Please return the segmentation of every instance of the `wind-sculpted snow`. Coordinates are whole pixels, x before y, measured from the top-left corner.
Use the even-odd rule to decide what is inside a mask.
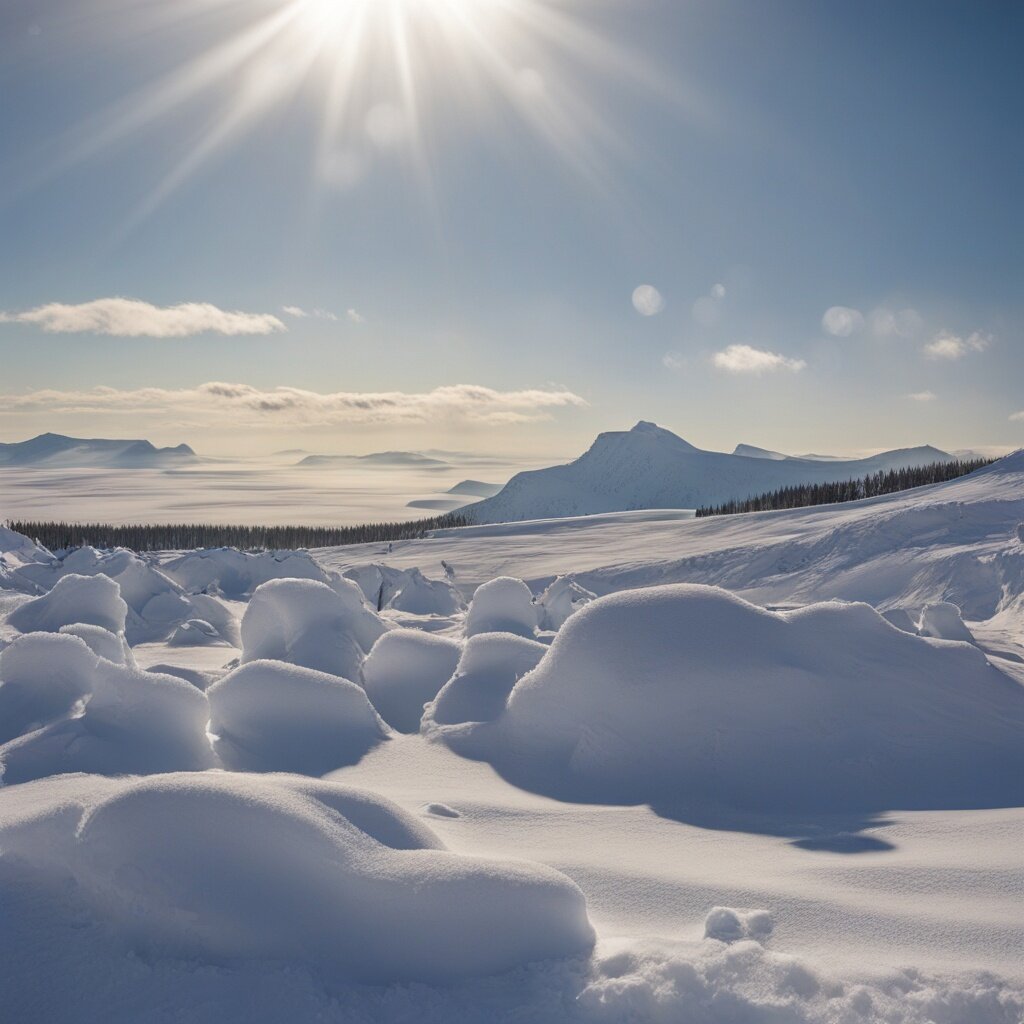
[[[147,961],[200,958],[225,964],[270,960],[317,972],[329,983],[414,981],[438,983],[504,971],[539,960],[587,953],[594,941],[582,893],[567,877],[543,865],[451,854],[427,827],[382,797],[336,784],[288,777],[224,773],[187,773],[89,786],[82,780],[57,780],[35,787],[32,805],[5,817],[0,799],[0,863],[10,884],[20,862],[34,868],[19,875],[17,885],[42,911],[37,926],[52,929],[61,906],[70,896],[78,903],[81,927],[97,922],[106,940],[142,948]],[[85,988],[102,990],[119,971],[118,957],[98,953]]]
[[[207,692],[210,705],[210,732],[216,737],[213,746],[225,768],[253,771],[286,771],[317,775],[356,761],[387,736],[387,731],[361,687],[344,678],[279,662],[262,660],[244,664],[210,686]]]
[[[271,580],[284,578],[317,580],[326,583],[333,577],[313,560],[307,552],[244,552],[229,548],[190,551],[167,561],[161,567],[163,572],[190,593],[218,593],[230,598],[239,599],[249,596],[262,584]]]
[[[242,663],[265,659],[282,661],[358,681],[363,660],[376,640],[386,628],[377,616],[365,606],[360,589],[349,580],[338,580],[344,586],[337,589],[313,580],[281,579],[262,584],[254,593],[247,607],[241,623]]]
[[[16,641],[0,655],[0,704],[8,735],[16,734],[0,747],[0,769],[5,786],[71,771],[110,775],[206,769],[216,764],[205,732],[210,710],[204,693],[178,677],[144,671],[132,665],[115,664],[95,655],[80,637],[55,634],[33,634]]]
[[[427,709],[424,721],[429,733],[431,726],[493,721],[502,713],[508,696],[518,679],[535,668],[547,651],[546,645],[509,633],[481,633],[469,638],[464,647],[454,674]]]
[[[507,632],[531,638],[535,635],[538,624],[538,613],[529,587],[521,580],[508,577],[498,577],[482,585],[475,591],[466,618],[465,631],[468,638],[481,633],[498,632]]]
[[[454,673],[462,651],[461,646],[455,641],[418,630],[402,629],[388,632],[377,642],[363,666],[363,684],[373,705],[388,724],[400,732],[409,733],[418,731],[425,704],[433,699]]]
[[[62,626],[80,623],[98,626],[116,633],[124,632],[128,609],[121,597],[119,586],[106,576],[84,576],[72,574],[60,577],[49,592],[21,605],[8,615],[7,623],[24,633],[39,631],[57,632]]]
[[[546,587],[536,600],[540,615],[540,625],[542,629],[558,631],[570,615],[595,599],[596,595],[579,584],[569,576],[559,576]]]
[[[478,751],[512,779],[539,790],[587,799],[653,802],[658,806],[717,804],[756,811],[861,810],[878,808],[1016,806],[1024,799],[1024,689],[995,668],[972,646],[911,636],[893,627],[867,605],[832,602],[785,613],[768,612],[716,588],[678,584],[615,594],[593,602],[569,619],[536,669],[515,684],[503,713],[492,726],[479,726]]]

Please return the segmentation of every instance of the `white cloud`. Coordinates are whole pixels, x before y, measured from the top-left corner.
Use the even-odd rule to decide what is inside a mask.
[[[860,311],[851,307],[839,306],[834,306],[827,309],[822,318],[822,325],[829,334],[838,337],[848,337],[862,329],[864,322],[864,317]]]
[[[297,318],[310,318],[310,317],[332,321],[338,320],[338,316],[331,311],[320,308],[315,308],[310,312],[301,307],[290,305],[282,306],[282,311],[288,315]]]
[[[915,310],[911,308],[896,310],[884,307],[879,307],[872,311],[869,318],[871,331],[878,337],[890,337],[909,338],[915,336],[922,330],[924,323],[923,317]]]
[[[1012,421],[1024,421],[1024,410],[1022,410],[1017,412],[1010,415],[1009,418]]]
[[[365,323],[365,317],[353,308],[349,308],[346,314],[349,321],[359,324]]]
[[[910,400],[917,402],[929,402],[937,400],[937,396],[934,392],[926,390],[907,394],[905,397]]]
[[[658,289],[649,284],[641,284],[632,292],[632,303],[637,312],[648,317],[656,315],[664,309],[665,304],[664,299]]]
[[[297,318],[304,318],[310,315],[301,307],[290,305],[285,305],[281,307],[286,315]]]
[[[222,310],[211,303],[184,303],[172,306],[161,307],[139,300],[111,297],[78,304],[49,303],[23,312],[2,314],[5,321],[34,325],[49,333],[87,333],[126,337],[178,338],[210,332],[226,335],[264,335],[286,329],[284,323],[274,315]]]
[[[168,416],[203,424],[264,425],[269,421],[303,426],[365,423],[384,424],[437,421],[461,421],[484,424],[521,423],[550,418],[551,409],[586,406],[586,400],[565,389],[534,389],[518,391],[500,391],[477,385],[462,384],[438,387],[428,392],[346,392],[322,393],[284,386],[265,390],[238,383],[210,382],[186,389],[145,388],[124,390],[104,386],[80,391],[40,390],[27,393],[0,395],[0,414],[48,413],[53,414],[112,414]]]
[[[936,334],[930,342],[924,346],[923,350],[928,357],[935,359],[958,360],[972,352],[981,352],[986,350],[992,342],[992,336],[978,331],[973,332],[965,338],[944,329]]]
[[[798,372],[804,369],[806,365],[805,361],[786,357],[780,354],[754,348],[744,344],[734,344],[714,354],[713,362],[716,367],[731,373],[742,373],[759,374],[784,370]]]
[[[716,283],[711,289],[710,293],[710,297],[721,300],[726,296],[726,289],[724,285],[720,283]]]
[[[684,368],[687,364],[687,360],[685,356],[678,352],[666,352],[662,358],[663,365],[668,369],[674,371],[678,371]]]

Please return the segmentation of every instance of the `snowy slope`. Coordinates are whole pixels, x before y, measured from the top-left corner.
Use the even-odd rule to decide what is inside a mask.
[[[517,474],[496,496],[467,506],[464,511],[477,523],[505,522],[653,508],[689,508],[757,494],[783,486],[802,483],[844,480],[886,470],[948,460],[952,457],[930,446],[897,450],[858,460],[825,462],[807,459],[775,458],[775,453],[727,454],[701,450],[657,425],[641,421],[628,431],[601,433],[586,454],[566,465]]]
[[[185,443],[175,447],[157,448],[147,440],[82,439],[47,433],[22,442],[0,443],[0,466],[24,467],[39,466],[50,468],[69,467],[99,467],[148,468],[185,464],[196,460],[195,452]]]

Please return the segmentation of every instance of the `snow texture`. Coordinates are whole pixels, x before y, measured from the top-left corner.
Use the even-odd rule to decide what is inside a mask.
[[[521,580],[508,577],[498,577],[482,585],[475,591],[466,617],[465,632],[467,637],[489,632],[507,632],[531,638],[535,635],[538,623],[538,613],[529,587]]]

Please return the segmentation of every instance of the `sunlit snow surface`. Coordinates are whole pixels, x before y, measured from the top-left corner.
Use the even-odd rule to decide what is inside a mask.
[[[418,541],[282,555],[77,553],[66,566],[23,538],[0,531],[0,761],[0,989],[11,1020],[102,1021],[779,1022],[915,1021],[1020,1024],[1024,999],[1024,455],[956,482],[852,505],[696,521],[676,512],[630,513],[459,530]]]

